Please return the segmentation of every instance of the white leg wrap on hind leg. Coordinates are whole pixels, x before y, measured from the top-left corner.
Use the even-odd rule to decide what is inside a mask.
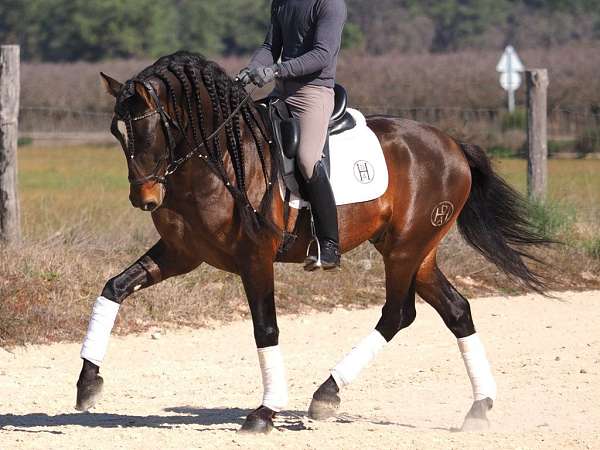
[[[365,338],[356,346],[352,350],[345,358],[332,369],[331,374],[339,388],[347,386],[357,378],[361,370],[366,367],[379,351],[384,347],[387,342],[377,330],[375,330]]]
[[[120,305],[101,296],[95,302],[89,324],[87,333],[82,346],[80,356],[98,366],[100,366],[106,353],[110,336]]]
[[[279,412],[287,406],[288,398],[287,384],[282,354],[279,345],[275,346],[258,349],[259,364],[261,369],[264,391],[263,400],[262,404],[275,412]]]
[[[474,398],[475,401],[491,398],[495,402],[497,391],[496,383],[492,374],[490,365],[486,356],[484,348],[479,336],[476,333],[467,337],[458,339],[458,345],[460,350],[472,385]]]

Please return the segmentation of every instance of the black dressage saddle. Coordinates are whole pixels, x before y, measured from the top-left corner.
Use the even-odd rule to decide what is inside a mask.
[[[300,129],[298,120],[293,117],[287,105],[280,97],[267,97],[256,102],[257,107],[266,123],[270,126],[274,142],[278,150],[276,154],[280,157],[278,161],[286,187],[292,192],[299,195],[302,181],[297,169],[295,161],[300,141]],[[347,93],[343,86],[336,84],[334,88],[335,105],[329,124],[329,136],[336,135],[353,128],[357,125],[354,117],[347,111],[348,99]],[[323,151],[323,158],[328,174],[330,173],[329,148],[329,139],[327,139]]]

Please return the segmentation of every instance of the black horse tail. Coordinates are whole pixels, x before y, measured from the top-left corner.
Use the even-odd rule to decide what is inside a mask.
[[[527,266],[526,259],[544,264],[541,260],[525,251],[524,247],[550,244],[555,242],[538,233],[528,217],[527,201],[494,172],[490,160],[482,149],[476,145],[460,143],[471,170],[472,182],[470,194],[464,207],[458,218],[458,229],[465,240],[474,248],[511,278],[518,280],[525,286],[543,295],[547,289],[547,279]]]

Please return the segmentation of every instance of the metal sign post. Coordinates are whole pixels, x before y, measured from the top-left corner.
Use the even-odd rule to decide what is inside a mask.
[[[507,90],[508,98],[508,106],[509,112],[513,112],[515,108],[515,91],[520,87],[522,79],[520,73],[526,70],[524,66],[516,52],[512,46],[507,46],[497,66],[496,70],[501,73],[500,78],[500,83],[503,89]]]

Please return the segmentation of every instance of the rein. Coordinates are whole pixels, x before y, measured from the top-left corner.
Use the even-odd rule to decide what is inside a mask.
[[[131,80],[134,82],[138,82],[143,85],[156,105],[154,110],[149,111],[139,116],[129,117],[124,120],[127,126],[129,137],[128,147],[130,159],[135,163],[133,131],[132,130],[132,123],[138,121],[144,120],[157,114],[160,115],[161,124],[164,132],[167,138],[167,152],[158,162],[151,174],[130,181],[131,186],[141,185],[149,181],[154,181],[162,184],[166,184],[166,178],[176,172],[180,166],[196,155],[203,159],[216,174],[223,178],[221,174],[215,169],[208,154],[199,152],[203,147],[222,131],[227,124],[236,116],[251,97],[257,87],[253,87],[246,95],[236,108],[203,142],[196,146],[192,145],[186,133],[178,122],[171,117],[163,107],[157,94],[153,86],[146,80]],[[190,151],[182,157],[175,159],[175,153],[176,143],[172,131],[174,127],[183,137]],[[157,174],[164,160],[168,163],[165,172],[162,176]],[[226,186],[230,186],[229,180],[223,179]]]

